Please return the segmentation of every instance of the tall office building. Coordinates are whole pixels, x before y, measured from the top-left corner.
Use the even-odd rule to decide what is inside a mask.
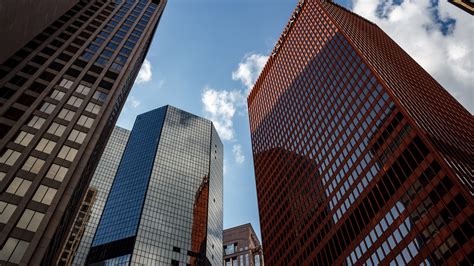
[[[263,266],[263,253],[261,244],[251,224],[249,223],[230,228],[224,230],[223,235],[224,251],[223,266]]]
[[[84,196],[99,159],[146,54],[164,8],[166,1],[104,1],[92,0],[78,2],[0,66],[0,231],[0,264],[6,263],[35,265],[42,263],[50,265],[56,262],[76,213]]]
[[[87,261],[91,265],[119,264],[134,265],[222,265],[223,195],[223,147],[214,127],[210,121],[196,116],[170,106],[164,106],[138,116],[132,130],[97,229]]]
[[[474,120],[471,114],[464,108],[407,54],[376,25],[329,1],[307,0],[299,3],[248,98],[250,124],[265,263],[271,265],[288,265],[399,264],[461,264],[470,265],[474,264],[473,196],[473,144]]]
[[[109,139],[90,183],[89,190],[90,197],[86,196],[75,219],[74,226],[70,231],[67,242],[64,245],[62,254],[57,264],[74,265],[84,265],[95,233],[114,179],[129,137],[131,131],[116,126],[113,131]]]
[[[454,5],[463,10],[471,15],[474,15],[474,0],[449,0],[447,1]]]

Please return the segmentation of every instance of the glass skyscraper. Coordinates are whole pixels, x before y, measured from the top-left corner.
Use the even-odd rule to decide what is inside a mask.
[[[22,36],[15,44],[22,47],[8,48],[8,53],[0,52],[3,57],[8,57],[0,66],[0,264],[47,265],[56,264],[80,206],[86,196],[89,184],[100,157],[147,53],[167,0],[138,0],[134,1],[108,0],[72,1],[67,0],[62,4],[52,1],[2,1],[2,8],[13,10],[18,6],[24,7],[26,2],[42,6],[39,10],[56,10],[41,12],[30,10],[19,13],[49,17],[44,19],[16,16],[18,20],[39,21],[35,29],[12,32]],[[27,8],[36,9],[32,4]]]
[[[61,257],[60,258],[60,263],[78,265],[84,265],[88,253],[101,216],[116,173],[119,165],[131,131],[116,126],[113,131],[109,139],[90,183],[89,190],[94,191],[94,196],[92,202],[84,202],[80,209],[82,211],[88,209],[89,215],[84,215],[80,212],[76,217],[75,222],[75,226],[70,232]]]
[[[153,264],[170,265],[220,265],[222,260],[223,200],[223,146],[212,122],[170,106],[164,106],[138,116],[132,130],[97,229],[87,261],[88,264],[96,265],[120,263],[134,265],[138,264],[147,265]]]
[[[474,117],[376,25],[330,1],[301,0],[292,16],[248,98],[250,125],[265,263],[271,265],[474,265],[473,196],[473,145]]]

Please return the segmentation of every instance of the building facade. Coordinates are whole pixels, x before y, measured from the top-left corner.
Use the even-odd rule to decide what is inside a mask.
[[[376,25],[329,1],[306,0],[299,3],[248,98],[250,125],[265,262],[270,265],[290,265],[395,264],[404,265],[409,263],[430,265],[447,264],[472,265],[474,256],[473,203],[473,146],[474,118],[457,101]]]
[[[463,10],[471,15],[474,15],[474,0],[449,0],[447,1],[454,5]]]
[[[164,8],[166,1],[101,1],[91,0],[78,2],[8,59],[0,67],[0,231],[0,263],[25,264],[36,265],[40,263],[50,265],[56,262],[86,191],[102,152],[144,59]]]
[[[96,230],[115,176],[129,137],[130,131],[117,126],[116,125],[109,139],[90,183],[88,194],[85,198],[79,212],[76,216],[74,226],[69,233],[68,239],[63,248],[63,252],[59,260],[58,264],[75,265],[84,265]]]
[[[263,266],[263,251],[259,240],[253,229],[252,225],[249,223],[231,228],[225,229],[223,233],[224,254],[223,263],[224,266]]]
[[[112,264],[141,265],[218,265],[222,263],[223,187],[223,146],[211,122],[173,107],[165,106],[140,115],[137,117],[110,192],[87,259],[87,264],[96,265]]]
[[[0,36],[2,36],[2,42],[0,42],[0,65],[9,58],[29,41],[39,34],[52,23],[76,4],[80,1],[78,0],[45,0],[40,3],[35,0],[25,0],[23,1],[10,1],[6,4],[5,0],[0,6],[0,31]]]

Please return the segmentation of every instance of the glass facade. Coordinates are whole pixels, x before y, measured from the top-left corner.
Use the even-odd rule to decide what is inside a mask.
[[[200,265],[219,264],[222,260],[222,183],[223,147],[211,122],[170,106],[165,106],[138,116],[132,131],[97,230],[88,259],[88,263],[107,263],[118,260],[127,264],[138,265],[162,264],[167,265]]]
[[[97,246],[129,237],[135,235],[140,220],[141,210],[147,189],[157,147],[157,142],[159,141],[166,108],[162,108],[157,110],[137,117],[121,162],[113,183],[113,187],[110,192],[99,224],[94,239],[92,246]],[[127,219],[120,219],[123,217],[127,217]]]
[[[325,265],[360,264],[373,265],[384,264],[403,265],[411,263],[429,265],[465,263],[472,264],[472,197],[469,193],[469,186],[463,184],[468,166],[458,154],[464,152],[453,144],[447,161],[444,153],[450,140],[436,146],[425,135],[426,117],[434,114],[410,105],[414,99],[433,101],[422,92],[426,86],[433,90],[433,96],[447,93],[424,72],[398,47],[392,44],[388,50],[369,48],[384,42],[393,43],[382,31],[372,24],[331,2],[301,1],[248,98],[251,134],[265,262],[270,265]],[[398,54],[397,62],[407,62],[420,76],[415,80],[412,75],[400,76],[402,65],[397,68],[390,61],[379,63],[387,54]],[[453,137],[468,144],[473,143],[457,132]],[[458,111],[459,104],[450,97],[448,102]],[[371,35],[360,38],[370,26]],[[407,86],[398,88],[397,78]],[[463,111],[459,116],[472,121]],[[458,163],[459,169],[451,168],[452,163]],[[432,138],[437,138],[438,132],[434,131]],[[384,64],[389,65],[390,71],[384,68]],[[422,86],[416,85],[426,81]]]
[[[115,127],[102,155],[92,179],[89,187],[95,191],[96,191],[95,198],[90,207],[91,211],[90,216],[84,223],[82,236],[75,233],[69,236],[74,238],[74,242],[71,243],[72,248],[68,253],[70,254],[63,254],[64,261],[63,262],[67,264],[71,263],[74,265],[84,265],[88,253],[100,219],[109,193],[126,145],[131,131],[119,127]],[[81,217],[76,217],[76,221],[79,219],[84,219]]]

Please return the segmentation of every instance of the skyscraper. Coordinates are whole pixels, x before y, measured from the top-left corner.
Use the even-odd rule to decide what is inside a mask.
[[[166,265],[218,265],[222,264],[223,188],[223,146],[211,122],[171,106],[164,106],[138,116],[132,130],[97,229],[87,261],[88,264],[105,263],[115,264],[119,263],[149,265],[153,264]]]
[[[474,121],[472,115],[464,108],[425,71],[376,25],[329,1],[300,1],[248,98],[250,125],[265,262],[270,265],[335,265],[363,263],[374,266],[381,263],[416,264],[474,264],[472,170]]]
[[[63,252],[60,258],[59,262],[69,265],[84,265],[98,224],[101,216],[116,173],[119,165],[129,137],[130,131],[116,126],[113,131],[109,139],[90,183],[89,190],[94,192],[94,197],[89,202],[87,195],[80,209],[81,211],[76,215],[74,227],[70,230],[68,240],[64,245]]]
[[[263,253],[261,244],[251,224],[249,223],[230,228],[224,230],[223,235],[224,251],[223,266],[263,266]]]
[[[454,5],[463,10],[471,15],[474,15],[474,0],[449,0],[447,1]]]
[[[0,263],[49,264],[56,262],[80,204],[85,196],[88,185],[99,159],[146,54],[164,8],[166,1],[97,1],[79,1],[0,66],[0,210]]]

